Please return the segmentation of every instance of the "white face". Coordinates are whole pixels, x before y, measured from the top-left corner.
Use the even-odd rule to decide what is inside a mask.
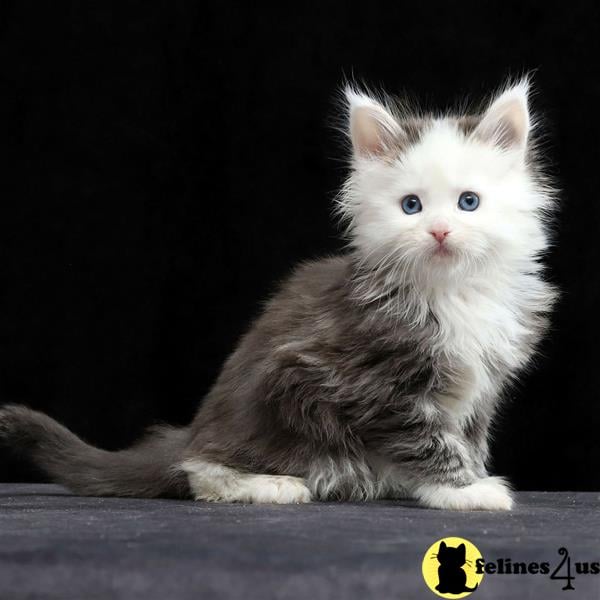
[[[539,213],[546,196],[538,191],[524,162],[529,120],[526,105],[526,91],[512,89],[495,101],[472,134],[466,136],[451,118],[431,121],[416,143],[392,155],[384,137],[401,135],[402,122],[396,120],[379,104],[366,105],[373,100],[359,97],[358,110],[359,116],[352,124],[352,135],[355,152],[354,170],[346,190],[345,210],[352,218],[354,243],[366,260],[377,266],[388,260],[397,266],[398,277],[437,279],[465,275],[498,265],[530,258],[546,246]],[[506,117],[514,120],[506,124]]]

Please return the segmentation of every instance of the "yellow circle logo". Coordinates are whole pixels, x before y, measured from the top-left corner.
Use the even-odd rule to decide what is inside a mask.
[[[448,537],[439,540],[430,546],[424,556],[422,564],[422,571],[425,582],[432,592],[443,598],[463,598],[469,595],[478,588],[483,578],[483,573],[479,574],[476,571],[476,561],[483,557],[475,545],[468,540],[457,537]]]

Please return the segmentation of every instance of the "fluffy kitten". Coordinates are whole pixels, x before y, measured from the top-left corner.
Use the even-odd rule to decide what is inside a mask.
[[[353,150],[351,170],[339,199],[339,209],[347,221],[351,245],[347,254],[304,264],[290,276],[233,352],[190,426],[182,429],[156,428],[138,445],[116,453],[93,448],[45,415],[15,405],[0,409],[0,434],[16,451],[28,453],[53,479],[84,495],[191,496],[197,500],[285,503],[330,499],[368,500],[373,498],[411,496],[429,507],[452,509],[511,509],[512,498],[504,480],[487,475],[488,430],[503,389],[526,367],[545,326],[556,293],[543,279],[540,258],[548,245],[544,218],[552,206],[552,196],[537,167],[531,141],[527,81],[522,81],[499,94],[481,114],[440,116],[413,114],[352,89],[347,90],[348,128]]]

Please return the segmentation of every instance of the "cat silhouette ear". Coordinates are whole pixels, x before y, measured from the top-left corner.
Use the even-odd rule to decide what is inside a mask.
[[[529,84],[528,79],[524,79],[500,94],[491,104],[483,115],[481,121],[472,134],[476,138],[493,144],[505,150],[516,150],[524,153],[526,148],[531,125],[530,115],[528,106]]]
[[[463,557],[466,555],[466,547],[464,543],[462,543],[458,546],[457,550],[461,553]]]
[[[402,131],[397,121],[386,107],[376,100],[348,86],[345,91],[349,117],[349,132],[355,156],[365,158],[377,158],[386,154],[393,146],[393,141],[399,137]]]
[[[441,541],[440,546],[440,550],[445,550],[447,547],[445,542],[443,541]]]

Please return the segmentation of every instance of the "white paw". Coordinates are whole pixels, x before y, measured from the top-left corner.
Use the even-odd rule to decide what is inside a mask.
[[[281,504],[304,503],[311,501],[311,495],[303,479],[291,476],[281,476],[245,473],[223,465],[198,458],[188,460],[181,464],[181,468],[187,473],[192,494],[196,500],[219,502],[272,503]]]
[[[513,506],[513,500],[508,485],[501,477],[487,477],[467,486],[458,488],[436,485],[427,485],[421,486],[415,491],[415,495],[426,507],[453,510],[491,510],[495,511],[504,510],[510,510]]]
[[[301,478],[289,476],[251,475],[244,478],[240,481],[239,498],[235,501],[257,503],[293,504],[310,502],[311,498],[310,492]]]

